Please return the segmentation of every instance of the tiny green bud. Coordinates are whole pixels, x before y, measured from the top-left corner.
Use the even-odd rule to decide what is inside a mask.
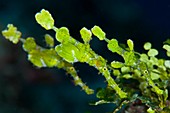
[[[54,20],[50,13],[46,10],[44,9],[43,8],[40,12],[35,15],[35,18],[38,24],[39,24],[44,28],[47,30],[49,30],[53,28],[54,26]]]
[[[48,34],[45,34],[44,39],[45,37],[45,41],[47,45],[47,46],[52,47],[54,46],[54,41],[53,37]]]
[[[128,46],[131,52],[134,48],[134,44],[132,40],[130,39],[128,39],[127,42]]]

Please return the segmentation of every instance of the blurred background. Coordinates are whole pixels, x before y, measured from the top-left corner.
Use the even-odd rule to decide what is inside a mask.
[[[6,29],[6,25],[9,23],[15,24],[22,33],[23,38],[30,36],[34,37],[39,45],[46,46],[43,38],[44,34],[48,33],[53,36],[55,36],[54,32],[45,30],[37,24],[33,16],[43,8],[48,10],[54,16],[56,27],[60,27],[65,26],[69,28],[70,34],[78,40],[83,41],[80,37],[79,30],[83,27],[90,29],[95,25],[99,25],[106,33],[108,39],[115,38],[122,43],[126,43],[126,40],[130,38],[135,42],[135,51],[144,52],[143,47],[144,42],[148,41],[152,43],[154,48],[160,50],[159,57],[165,57],[165,53],[162,49],[162,42],[169,38],[170,38],[170,0],[90,0],[36,0],[32,1],[24,0],[0,0],[0,31]],[[75,87],[69,75],[66,74],[65,71],[54,68],[45,68],[39,69],[32,65],[27,59],[27,54],[22,50],[21,43],[15,45],[8,41],[0,34],[0,113],[104,113],[112,110],[114,105],[107,105],[91,106],[87,103],[96,100],[95,95],[88,96],[82,91],[80,87]],[[86,64],[75,63],[75,67],[78,71],[78,73],[86,84],[95,89],[106,86],[106,84],[103,77],[99,75],[97,71],[92,67],[90,67]],[[95,36],[91,42],[91,47],[99,54],[110,61],[115,60],[123,60],[109,51],[107,50],[106,43],[99,41]]]

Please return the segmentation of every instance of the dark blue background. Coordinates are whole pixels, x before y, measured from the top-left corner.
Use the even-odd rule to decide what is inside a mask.
[[[149,41],[152,43],[154,48],[160,50],[160,54],[159,57],[164,57],[165,52],[161,49],[163,41],[170,37],[170,0],[94,0],[32,0],[34,1],[20,0],[16,1],[12,0],[0,0],[0,31],[6,28],[7,23],[13,23],[22,33],[23,37],[33,36],[40,45],[45,45],[44,42],[43,37],[45,33],[50,33],[53,37],[55,34],[51,31],[47,31],[37,24],[33,16],[43,8],[49,10],[55,19],[55,25],[58,27],[65,26],[70,29],[70,34],[78,40],[83,41],[80,37],[79,31],[82,27],[86,27],[90,29],[95,25],[99,25],[106,33],[108,39],[115,38],[122,43],[126,43],[126,40],[130,38],[135,42],[135,50],[142,52],[144,52],[143,47],[144,42]],[[86,95],[79,87],[75,87],[70,78],[63,70],[53,69],[38,69],[28,62],[27,59],[26,53],[22,51],[21,44],[15,45],[12,44],[6,40],[0,35],[0,113],[102,113],[113,110],[112,105],[91,106],[87,105],[90,101],[95,100],[95,95],[91,96]],[[90,67],[86,64],[82,64],[76,63],[75,66],[79,74],[87,84],[94,88],[102,87],[106,85],[102,76],[98,75],[98,72],[92,67]],[[107,51],[106,42],[100,42],[95,36],[91,43],[93,49],[99,54],[110,61],[121,58],[114,56],[111,52]]]

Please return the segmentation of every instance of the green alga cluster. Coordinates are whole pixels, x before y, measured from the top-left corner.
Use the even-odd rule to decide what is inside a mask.
[[[44,38],[48,47],[49,48],[45,48],[37,45],[33,37],[21,38],[21,32],[15,27],[11,24],[8,25],[6,30],[2,31],[3,36],[7,39],[15,44],[17,44],[19,41],[23,43],[23,48],[28,54],[28,60],[34,65],[40,68],[45,67],[56,67],[60,69],[63,69],[73,77],[75,85],[79,86],[88,94],[94,94],[94,90],[88,87],[81,79],[78,75],[74,67],[74,63],[79,62],[88,64],[96,68],[105,78],[107,82],[107,88],[100,88],[96,90],[96,97],[100,100],[90,104],[97,105],[107,103],[113,103],[118,107],[112,112],[117,112],[123,105],[127,105],[136,101],[139,100],[148,107],[147,111],[148,113],[163,112],[167,112],[170,108],[167,103],[168,103],[168,93],[170,73],[170,60],[160,59],[156,57],[159,53],[158,50],[154,49],[151,43],[147,42],[144,45],[144,49],[148,52],[144,53],[135,52],[134,48],[134,44],[132,40],[128,38],[126,47],[121,47],[117,39],[108,39],[105,33],[99,26],[95,26],[90,29],[85,28],[85,27],[80,30],[80,34],[84,42],[80,42],[71,36],[67,27],[58,28],[54,26],[54,20],[50,13],[47,10],[43,9],[39,12],[35,16],[37,23],[47,30],[53,30],[55,33],[55,39],[61,44],[55,45],[53,37],[48,34],[45,35]],[[99,40],[107,42],[107,46],[110,51],[119,55],[124,59],[124,62],[117,61],[113,61],[109,64],[106,59],[99,55],[95,53],[90,46],[89,42],[91,41],[93,36],[97,37]],[[170,45],[169,40],[164,42],[163,49],[167,50],[167,56],[170,57]]]

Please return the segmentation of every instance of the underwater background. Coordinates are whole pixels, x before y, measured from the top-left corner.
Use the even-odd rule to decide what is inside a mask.
[[[72,36],[78,40],[83,41],[80,37],[79,30],[84,27],[90,29],[95,25],[100,26],[106,33],[107,39],[115,38],[122,43],[126,43],[126,39],[132,39],[135,44],[135,50],[141,52],[145,52],[143,49],[143,44],[148,41],[152,43],[153,47],[161,51],[157,57],[165,58],[165,52],[162,48],[163,41],[170,38],[170,0],[90,0],[35,0],[31,1],[25,0],[0,0],[0,31],[6,28],[7,23],[15,24],[22,33],[22,37],[26,37],[30,36],[34,37],[39,45],[45,46],[45,42],[43,38],[44,34],[48,33],[53,36],[55,36],[54,32],[45,30],[39,25],[35,21],[34,15],[42,9],[50,10],[49,11],[55,19],[55,26],[60,27],[64,26],[68,27]],[[75,86],[71,80],[72,79],[65,71],[54,68],[45,68],[39,69],[32,65],[27,59],[27,54],[22,50],[21,43],[15,45],[8,41],[0,34],[0,113],[103,113],[112,111],[114,107],[112,104],[95,106],[90,106],[88,103],[96,100],[95,95],[86,95],[80,88]],[[103,77],[92,67],[90,67],[86,64],[76,63],[75,67],[78,71],[78,73],[86,84],[95,89],[106,86],[106,83]],[[123,60],[118,56],[114,56],[108,49],[107,51],[106,43],[99,41],[95,36],[91,42],[91,46],[94,51],[110,61],[115,60]]]

